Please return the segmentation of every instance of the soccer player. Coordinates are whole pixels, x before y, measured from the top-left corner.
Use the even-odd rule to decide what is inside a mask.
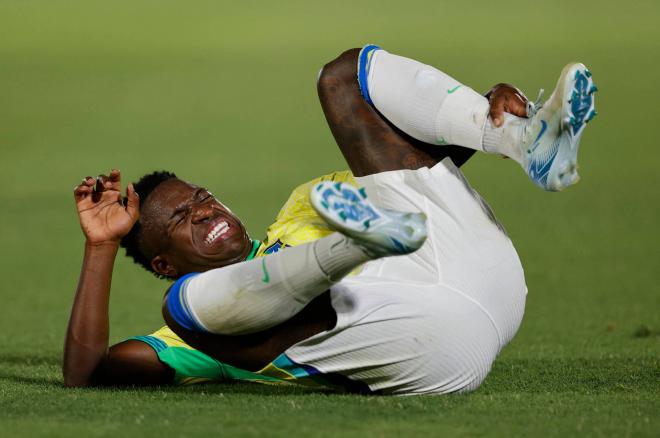
[[[391,54],[373,45],[345,52],[323,68],[318,83],[321,104],[335,138],[352,172],[330,174],[296,188],[261,242],[250,238],[238,217],[210,193],[167,172],[155,172],[128,186],[125,206],[121,203],[119,170],[96,179],[87,177],[73,191],[86,240],[85,255],[67,333],[63,370],[66,385],[191,383],[196,381],[230,379],[273,381],[291,380],[364,393],[399,394],[443,393],[475,390],[485,378],[501,348],[513,338],[522,319],[526,293],[523,271],[516,253],[501,224],[458,169],[477,150],[505,155],[518,161],[536,184],[547,190],[559,190],[577,181],[577,149],[585,124],[594,114],[592,75],[579,63],[564,68],[554,93],[540,109],[515,88],[500,83],[484,97],[432,67]],[[136,337],[108,348],[108,303],[113,265],[120,241],[135,261],[158,276],[177,280],[168,290],[162,307],[168,326],[148,336]]]

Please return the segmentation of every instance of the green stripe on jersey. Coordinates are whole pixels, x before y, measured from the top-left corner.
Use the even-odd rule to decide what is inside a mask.
[[[161,340],[153,336],[138,336],[130,339],[144,342],[151,346],[156,352],[160,361],[175,371],[174,383],[179,384],[193,383],[206,380],[212,380],[216,381],[229,380],[258,381],[277,382],[282,379],[262,375],[241,369],[222,363],[199,351],[184,347],[168,346]]]
[[[252,260],[255,256],[257,252],[258,249],[262,243],[261,241],[255,239],[253,240],[252,241],[252,248],[249,254],[245,260],[246,261]]]

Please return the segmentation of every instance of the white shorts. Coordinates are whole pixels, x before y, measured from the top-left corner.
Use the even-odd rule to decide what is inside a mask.
[[[527,290],[519,258],[504,230],[488,206],[469,184],[448,157],[431,169],[393,171],[357,178],[358,183],[365,187],[372,202],[379,207],[408,211],[424,211],[428,218],[429,236],[422,248],[413,254],[376,260],[366,264],[360,274],[344,279],[331,289],[332,304],[337,313],[337,325],[331,330],[320,333],[289,348],[285,354],[297,363],[307,365],[324,374],[339,375],[367,386],[371,391],[389,394],[444,393],[475,390],[487,375],[498,353],[514,336],[522,320]]]

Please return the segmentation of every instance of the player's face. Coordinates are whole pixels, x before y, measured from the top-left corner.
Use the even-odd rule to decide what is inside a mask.
[[[155,254],[152,260],[152,267],[161,274],[172,277],[177,277],[190,272],[201,272],[235,263],[244,260],[251,250],[251,243],[245,228],[240,219],[214,197],[208,190],[177,179],[172,179],[159,184],[147,199],[141,210],[141,218],[144,240],[148,254]]]

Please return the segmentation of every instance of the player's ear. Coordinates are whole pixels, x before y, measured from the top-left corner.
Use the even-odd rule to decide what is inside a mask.
[[[151,260],[151,266],[154,271],[159,274],[171,278],[177,277],[177,271],[175,267],[170,263],[166,256],[158,255]]]

